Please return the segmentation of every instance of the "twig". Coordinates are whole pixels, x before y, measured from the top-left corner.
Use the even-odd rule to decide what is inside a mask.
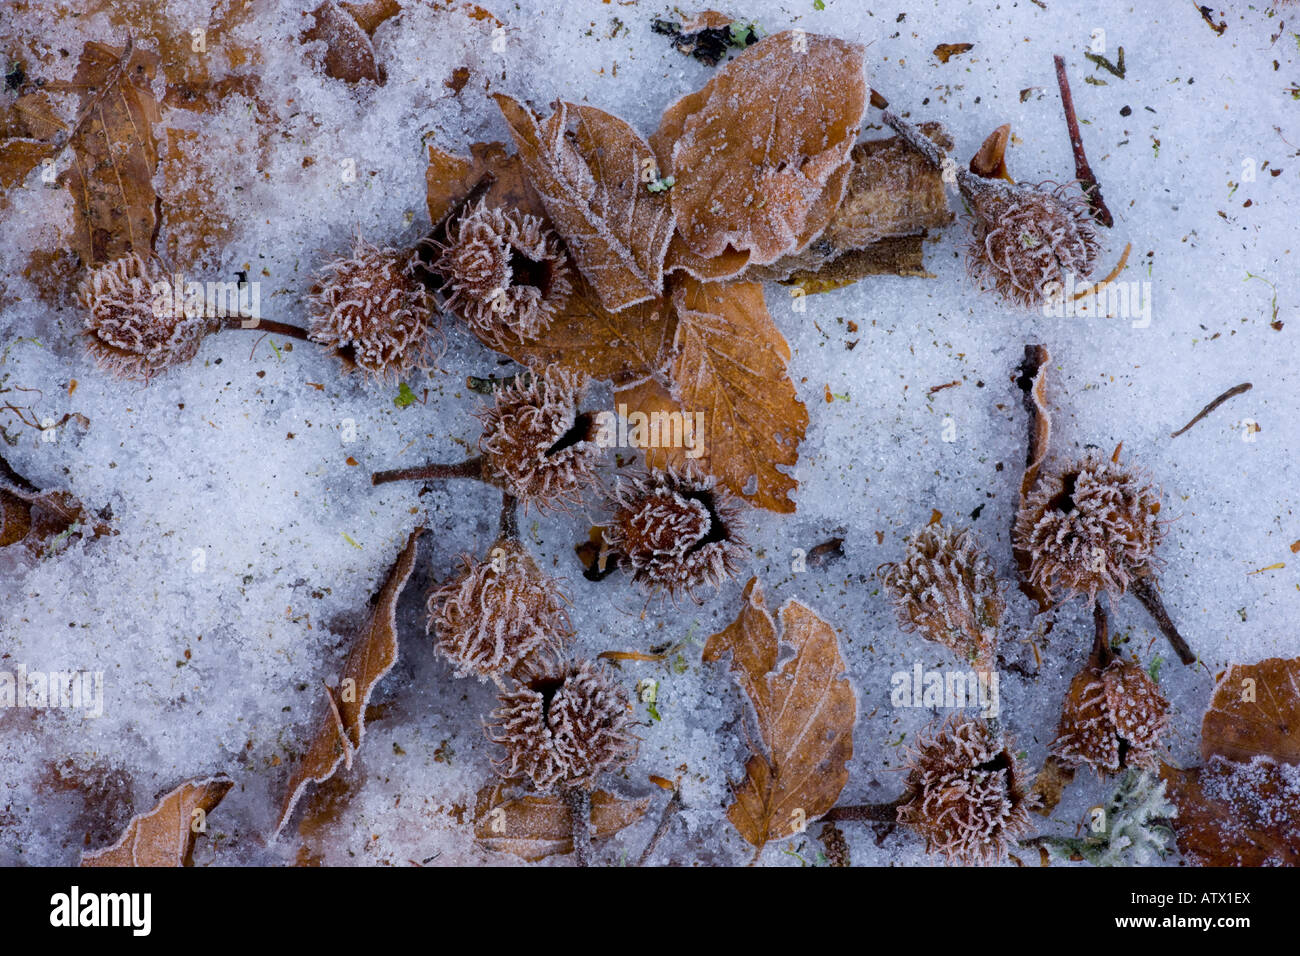
[[[11,467],[4,457],[0,455],[0,476],[19,489],[35,494],[40,492],[40,489]]]
[[[499,537],[509,540],[517,540],[519,535],[518,514],[518,499],[507,492],[502,492],[502,505],[499,528]]]
[[[1174,625],[1165,608],[1152,578],[1148,577],[1138,577],[1132,582],[1130,589],[1134,595],[1153,617],[1159,629],[1166,637],[1184,665],[1193,665],[1196,661],[1196,655]]]
[[[1114,658],[1114,653],[1110,641],[1108,616],[1103,604],[1099,601],[1094,603],[1093,611],[1094,619],[1094,644],[1092,652],[1093,665],[1099,668],[1105,668]]]
[[[1058,83],[1076,168],[1076,177],[1097,221],[1108,227],[1113,227],[1113,218],[1103,199],[1098,182],[1087,160],[1083,144],[1063,58],[1057,54],[1054,59]]]
[[[591,846],[592,840],[591,817],[591,798],[589,792],[579,787],[568,789],[565,799],[570,811],[573,849],[576,865],[582,867],[591,867]]]
[[[679,789],[675,789],[671,798],[663,809],[659,822],[650,840],[637,862],[638,867],[646,866],[652,855],[669,830],[673,820],[682,807],[681,793]]]
[[[397,469],[377,472],[372,475],[372,485],[379,485],[392,482],[408,480],[423,481],[438,479],[471,478],[483,478],[483,459],[477,456],[463,462],[455,463],[432,463],[405,469]]]
[[[1226,391],[1214,399],[1197,413],[1186,425],[1171,434],[1170,438],[1177,437],[1187,431],[1228,400],[1249,390],[1253,387],[1252,383],[1247,382],[1238,385]]]
[[[834,807],[820,818],[821,822],[853,821],[897,823],[897,811],[899,807],[911,801],[915,795],[913,791],[908,791],[894,801],[884,803],[856,805]]]
[[[257,318],[246,319],[237,317],[231,317],[224,320],[222,329],[244,329],[265,334],[273,334],[305,341],[311,341],[309,331],[300,327],[290,324],[272,320]],[[250,325],[244,325],[249,321],[254,323]]]

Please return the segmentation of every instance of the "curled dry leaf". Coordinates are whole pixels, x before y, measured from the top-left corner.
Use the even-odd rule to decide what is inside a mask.
[[[763,748],[747,760],[745,781],[733,787],[735,799],[727,816],[745,840],[760,850],[769,841],[794,834],[833,806],[848,779],[846,764],[852,755],[857,698],[844,675],[847,668],[834,629],[805,606],[791,599],[780,610],[782,640],[795,654],[776,672],[779,648],[775,625],[756,577],[745,587],[742,610],[736,620],[707,640],[702,659],[711,663],[730,651],[732,673],[753,704]]]
[[[799,483],[776,466],[793,467],[810,418],[788,375],[789,347],[767,311],[760,283],[703,283],[687,276],[675,283],[673,298],[677,320],[671,373],[674,399],[687,413],[704,412],[704,454],[700,462],[720,483],[755,506],[782,513],[794,512],[796,504],[787,496]]]
[[[1203,767],[1181,770],[1162,764],[1160,775],[1167,783],[1169,798],[1179,810],[1174,825],[1180,849],[1204,866],[1300,865],[1300,820],[1294,809],[1300,802],[1300,659],[1269,658],[1252,665],[1233,665],[1218,681],[1202,724]]]
[[[96,537],[113,533],[106,521],[92,521],[84,505],[70,493],[61,491],[41,491],[15,471],[0,457],[0,549],[19,544],[34,554],[66,538],[76,537],[89,531]]]
[[[652,140],[662,176],[674,176],[675,184],[669,192],[679,231],[687,246],[699,256],[709,260],[730,249],[751,254],[751,264],[766,265],[803,248],[822,231],[840,204],[848,179],[848,159],[866,110],[868,86],[861,45],[801,31],[786,31],[761,41],[721,68],[702,89],[679,99],[667,109]]]
[[[300,35],[303,42],[322,41],[327,46],[322,59],[325,75],[352,83],[369,80],[383,86],[386,79],[385,71],[378,61],[371,38],[377,26],[401,12],[400,4],[394,0],[367,0],[355,3],[332,0],[326,0],[310,13],[314,24]]]
[[[662,295],[664,261],[674,224],[672,205],[665,195],[650,192],[646,184],[654,179],[655,157],[648,143],[626,122],[594,107],[562,102],[555,104],[555,112],[541,124],[526,106],[503,94],[494,96],[505,117],[531,184],[540,196],[551,221],[604,308],[615,312]]]
[[[926,230],[944,227],[952,221],[941,171],[899,137],[863,142],[853,146],[847,192],[820,236],[801,253],[785,257],[769,266],[753,268],[745,278],[785,280],[797,271],[816,272],[850,252],[868,250],[883,239],[915,236],[918,240]],[[940,123],[920,123],[919,129],[942,149],[950,149],[953,143]]]
[[[81,860],[82,867],[162,867],[191,866],[193,849],[198,834],[206,832],[206,818],[233,786],[233,780],[222,773],[208,778],[187,781],[163,797],[151,811],[133,818],[117,842],[106,848],[84,853]]]
[[[375,687],[395,664],[398,656],[398,641],[395,615],[398,599],[413,570],[418,540],[424,529],[418,527],[409,536],[377,596],[367,621],[355,640],[343,669],[338,690],[326,687],[326,713],[309,747],[290,777],[287,792],[274,836],[281,832],[308,785],[323,782],[334,776],[340,765],[350,770],[355,751],[360,747],[364,735],[367,704]]]
[[[474,823],[475,838],[481,846],[491,851],[511,853],[531,862],[556,854],[567,854],[573,851],[571,810],[564,794],[509,796],[507,787],[500,783],[491,783],[482,787],[477,796]],[[650,798],[624,799],[603,790],[591,793],[591,828],[594,839],[605,838],[638,821],[649,808]]]
[[[1024,359],[1019,368],[1017,383],[1023,394],[1023,403],[1028,416],[1028,436],[1025,467],[1020,488],[1020,508],[1024,509],[1026,500],[1034,487],[1047,457],[1051,431],[1047,395],[1047,366],[1050,361],[1050,354],[1044,345],[1031,345],[1024,346]],[[1045,591],[1031,581],[1030,574],[1032,555],[1027,549],[1013,547],[1013,553],[1017,564],[1019,585],[1022,592],[1038,604],[1040,613],[1050,609],[1052,601]]]

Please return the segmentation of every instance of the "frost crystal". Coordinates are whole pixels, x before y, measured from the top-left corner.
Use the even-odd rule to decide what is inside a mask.
[[[715,480],[690,462],[682,469],[653,470],[641,477],[620,479],[612,495],[616,513],[602,529],[603,541],[612,552],[626,559],[633,571],[633,579],[649,589],[674,597],[708,585],[716,587],[734,574],[747,550],[740,533],[739,512],[729,495],[715,487]]]
[[[497,769],[507,779],[529,778],[538,791],[547,792],[557,786],[591,788],[599,773],[619,767],[635,755],[636,739],[631,732],[631,709],[627,694],[593,663],[584,660],[561,670],[550,670],[534,676],[516,690],[502,693],[488,729],[490,738],[504,747],[507,756]]]
[[[308,298],[312,340],[339,350],[345,360],[363,371],[369,377],[380,380],[394,379],[415,366],[424,366],[433,347],[424,290],[412,274],[414,257],[391,248],[379,248],[356,236],[351,258],[341,259],[323,268]]]
[[[436,648],[455,666],[458,676],[474,674],[481,678],[505,676],[536,655],[558,650],[574,633],[565,609],[566,601],[554,581],[541,572],[525,548],[517,541],[501,539],[492,549],[487,561],[464,560],[464,569],[456,579],[431,592],[428,602],[428,631],[436,635]]]
[[[1154,553],[1164,531],[1156,517],[1160,507],[1159,492],[1140,475],[1105,459],[1091,457],[1061,472],[1044,475],[1027,497],[1016,518],[1013,536],[1016,547],[1031,555],[1030,581],[1062,601],[1083,593],[1092,601],[1103,590],[1114,600],[1124,593],[1132,579],[1154,573],[1156,561]]]
[[[160,266],[133,253],[92,269],[78,288],[78,301],[86,311],[86,328],[83,332],[87,349],[100,367],[121,379],[146,380],[169,367],[186,363],[194,357],[204,336],[216,330],[218,322],[202,317],[188,317],[167,298],[167,308],[160,307],[154,286],[169,281]]]
[[[445,278],[449,292],[446,307],[460,316],[489,343],[510,339],[532,339],[544,332],[565,304],[573,288],[568,256],[556,235],[535,216],[512,209],[488,208],[483,200],[450,228],[448,240],[433,267]]]
[[[921,737],[911,758],[907,786],[913,797],[898,808],[897,820],[925,837],[927,852],[943,852],[949,860],[965,864],[986,863],[1000,860],[1014,840],[1029,828],[1028,813],[1033,797],[1027,793],[1023,773],[1013,752],[982,720],[956,716],[944,723],[932,737]]]
[[[880,572],[884,584],[891,594],[902,628],[907,631],[919,631],[926,638],[946,646],[964,658],[987,665],[993,662],[1004,603],[999,595],[991,559],[981,548],[970,529],[955,530],[936,524],[922,529],[913,536],[902,563],[884,565]]]
[[[581,374],[553,365],[540,373],[525,372],[496,391],[495,403],[480,415],[485,430],[478,444],[491,478],[524,503],[525,510],[532,504],[544,510],[559,508],[566,502],[579,502],[583,488],[592,482],[602,449],[595,441],[595,424],[592,416],[577,410],[586,383]]]
[[[1097,231],[1084,197],[1062,186],[1050,191],[1043,186],[1013,185],[997,180],[963,178],[964,192],[974,212],[971,243],[968,249],[968,270],[974,279],[988,281],[1004,299],[1029,307],[1041,306],[1064,291],[1067,273],[1081,279],[1092,273],[1099,250]]]

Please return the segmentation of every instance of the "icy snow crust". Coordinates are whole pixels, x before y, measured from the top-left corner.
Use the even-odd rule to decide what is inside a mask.
[[[723,665],[700,664],[702,641],[736,616],[745,579],[757,573],[773,606],[794,597],[837,627],[860,708],[845,803],[897,797],[907,743],[940,711],[890,706],[893,672],[961,666],[947,650],[901,631],[874,574],[936,510],[976,529],[1005,586],[1004,655],[1026,671],[1001,670],[1001,722],[1033,768],[1042,765],[1069,679],[1087,659],[1092,623],[1081,601],[1058,613],[1037,677],[1027,640],[1042,630],[1014,582],[1009,536],[1024,453],[1025,418],[1012,374],[1027,341],[1049,345],[1054,461],[1118,445],[1162,487],[1169,528],[1161,550],[1164,601],[1204,663],[1183,668],[1132,597],[1120,601],[1112,625],[1146,666],[1161,656],[1160,684],[1174,706],[1167,758],[1184,767],[1198,762],[1199,724],[1216,672],[1229,663],[1300,654],[1297,447],[1295,210],[1300,199],[1300,109],[1286,88],[1298,78],[1296,37],[1265,10],[1237,4],[1217,37],[1188,4],[895,3],[747,1],[727,11],[773,32],[796,26],[869,44],[871,83],[914,120],[943,120],[964,163],[998,124],[1012,122],[1011,173],[1024,182],[1070,179],[1074,171],[1050,56],[1065,54],[1089,154],[1117,224],[1103,235],[1102,275],[1132,241],[1127,279],[1151,282],[1152,322],[1140,329],[1128,320],[1010,312],[966,279],[964,221],[926,247],[931,279],[876,278],[808,299],[801,315],[782,286],[768,285],[767,305],[792,348],[791,373],[812,420],[799,460],[796,516],[749,511],[752,565],[703,605],[649,606],[623,575],[586,582],[572,550],[602,513],[524,517],[522,533],[542,568],[565,580],[582,655],[687,642],[664,663],[624,662],[618,680],[658,679],[657,722],[638,703],[640,757],[609,789],[654,797],[650,813],[599,851],[610,862],[640,855],[666,796],[646,776],[680,777],[686,807],[656,862],[736,864],[752,854],[725,818],[729,780],[743,774],[746,704]],[[111,833],[181,780],[227,770],[238,784],[214,813],[195,857],[200,865],[292,862],[298,849],[294,831],[267,847],[292,759],[303,751],[368,602],[414,524],[430,527],[400,610],[401,660],[375,694],[381,706],[352,770],[356,792],[314,842],[327,864],[517,864],[473,842],[473,796],[493,771],[481,722],[495,704],[491,685],[454,677],[422,629],[426,590],[452,575],[459,554],[486,552],[496,532],[499,493],[473,482],[371,487],[372,470],[468,456],[480,432],[465,376],[511,371],[460,328],[450,328],[441,372],[406,377],[419,401],[399,409],[394,386],[368,387],[317,347],[233,331],[207,338],[194,361],[142,385],[115,382],[93,366],[78,342],[79,312],[43,306],[21,273],[31,252],[50,249],[71,214],[67,191],[42,189],[35,175],[13,197],[0,254],[0,388],[39,420],[84,415],[49,442],[5,412],[6,458],[41,487],[69,489],[95,511],[110,505],[117,537],[74,543],[51,558],[3,568],[0,669],[103,671],[105,712],[0,711],[0,864],[75,864],[83,847],[84,797],[50,784],[50,766],[68,761],[97,780],[112,770],[125,799],[90,807],[93,824]],[[231,236],[210,279],[261,278],[264,315],[304,326],[312,271],[347,251],[355,229],[382,245],[408,245],[427,230],[422,135],[450,150],[509,137],[488,90],[526,98],[540,109],[557,97],[602,106],[649,135],[665,107],[711,74],[649,30],[667,6],[482,0],[507,26],[504,52],[493,50],[492,23],[414,0],[374,35],[388,83],[349,85],[310,69],[298,37],[308,5],[268,3],[230,38],[262,51],[262,94],[283,120],[260,162],[247,98],[232,94],[213,115],[165,111],[165,121],[227,133],[229,149],[207,156],[234,195]],[[43,23],[32,11],[6,16],[6,26],[74,51],[62,64],[69,79],[84,38],[122,43],[102,15]],[[898,829],[878,847],[868,826],[844,825],[854,864],[936,865],[915,836]],[[1067,833],[1110,789],[1083,772],[1043,832]],[[797,865],[820,851],[818,828],[767,847],[763,864]],[[1126,51],[1126,80],[1097,69],[1082,56],[1096,30]],[[798,574],[792,553],[842,535],[846,559]],[[1255,386],[1176,440],[1168,436],[1213,397],[1243,380]],[[177,22],[207,20],[207,0],[173,0]],[[940,42],[973,42],[974,49],[941,65],[930,51]],[[462,65],[472,76],[458,96],[443,82]]]

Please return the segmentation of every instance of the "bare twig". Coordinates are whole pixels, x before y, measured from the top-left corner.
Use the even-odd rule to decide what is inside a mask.
[[[1197,413],[1186,425],[1171,434],[1170,438],[1177,437],[1187,431],[1228,400],[1253,388],[1252,383],[1247,382],[1238,385],[1226,391],[1214,399]]]
[[[573,787],[566,792],[566,802],[570,811],[571,819],[573,851],[576,864],[581,867],[592,866],[591,859],[592,828],[591,821],[591,798],[589,792],[579,787]]]
[[[912,791],[908,791],[894,801],[884,803],[856,805],[834,807],[820,818],[821,822],[853,821],[893,823],[897,821],[898,808],[912,800],[915,795]]]
[[[1184,665],[1193,665],[1196,661],[1196,655],[1174,625],[1163,604],[1153,578],[1149,577],[1137,577],[1130,586],[1130,590],[1152,616],[1161,632],[1168,640]]]
[[[439,479],[470,478],[483,479],[483,459],[477,456],[463,462],[455,463],[432,463],[405,469],[397,469],[377,472],[372,475],[372,484],[376,485],[405,480],[425,481]]]
[[[1063,58],[1057,54],[1054,59],[1058,83],[1076,168],[1076,177],[1082,190],[1087,197],[1094,216],[1099,222],[1107,227],[1113,227],[1113,218],[1102,197],[1098,181],[1088,162],[1083,144]]]
[[[295,325],[267,319],[231,317],[224,320],[222,329],[244,329],[265,334],[273,334],[310,342],[309,331]],[[253,324],[244,324],[248,322]]]
[[[666,835],[673,820],[682,807],[681,793],[679,789],[675,789],[671,798],[665,806],[655,831],[637,862],[637,866],[642,867],[647,865],[649,860],[660,843]]]
[[[515,540],[519,537],[518,514],[518,499],[507,492],[502,492],[502,506],[500,518],[499,537],[510,540]]]

